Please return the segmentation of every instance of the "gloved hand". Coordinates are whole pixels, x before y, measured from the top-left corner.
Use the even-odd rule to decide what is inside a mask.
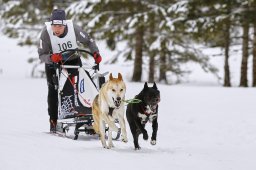
[[[61,61],[62,59],[62,55],[59,53],[55,53],[51,55],[51,60],[55,63],[57,63]]]
[[[102,59],[101,55],[97,52],[94,52],[93,56],[96,64],[99,64],[100,63]]]

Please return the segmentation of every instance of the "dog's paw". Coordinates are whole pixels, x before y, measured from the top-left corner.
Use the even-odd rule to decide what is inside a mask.
[[[113,148],[114,146],[114,144],[113,143],[109,143],[108,148],[109,149]]]
[[[139,146],[135,147],[135,150],[140,150],[141,148],[142,147]]]
[[[110,149],[114,147],[113,145],[108,145],[107,147],[107,145],[103,147],[106,149]]]
[[[122,142],[127,143],[128,141],[127,137],[123,137],[122,140]]]
[[[150,144],[151,142],[151,145],[156,145],[156,140],[151,140]]]
[[[148,133],[146,132],[144,133],[143,134],[143,138],[144,140],[148,140]]]

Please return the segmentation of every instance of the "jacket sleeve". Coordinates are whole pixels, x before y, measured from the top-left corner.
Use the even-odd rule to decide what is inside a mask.
[[[77,41],[88,47],[92,53],[97,52],[99,52],[99,50],[95,42],[87,33],[82,30],[82,28],[77,25],[73,24],[74,26],[74,28],[76,36]]]
[[[39,59],[43,62],[45,62],[47,64],[52,64],[52,62],[50,58],[50,57],[52,53],[51,43],[49,35],[47,31],[46,27],[44,27],[41,33],[40,40],[38,48]]]

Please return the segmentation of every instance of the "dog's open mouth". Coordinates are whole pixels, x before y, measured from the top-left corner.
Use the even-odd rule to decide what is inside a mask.
[[[157,108],[157,104],[153,104],[155,105],[150,105],[150,109],[153,110],[155,110]]]
[[[153,99],[150,103],[150,105],[155,106],[157,106],[160,101],[160,97],[157,97]]]
[[[156,97],[158,98],[153,99],[150,103],[149,101],[149,105],[148,103],[150,109],[154,112],[155,112],[159,102],[160,102],[160,98]]]
[[[114,104],[116,107],[117,108],[119,108],[121,104],[122,100],[121,101],[121,97],[118,97],[115,99],[112,97]]]

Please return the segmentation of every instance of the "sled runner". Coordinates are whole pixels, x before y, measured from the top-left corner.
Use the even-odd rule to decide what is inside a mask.
[[[65,61],[72,61],[74,58],[81,57],[84,55],[89,54],[89,57],[93,55],[88,51],[81,49],[69,49],[71,50],[66,50],[61,53],[64,59],[60,64],[55,64],[56,75],[54,76],[55,82],[55,87],[58,92],[58,113],[57,128],[56,126],[57,133],[61,133],[65,134],[69,131],[71,126],[75,127],[74,134],[75,135],[74,140],[77,139],[80,132],[84,132],[90,135],[96,134],[93,128],[92,106],[93,98],[97,95],[101,85],[105,83],[105,78],[104,76],[109,73],[99,74],[99,65],[95,64],[82,63],[74,65],[70,65],[71,62],[67,65]],[[118,139],[120,136],[120,132],[118,132],[114,139]],[[108,129],[106,126],[106,132]]]

